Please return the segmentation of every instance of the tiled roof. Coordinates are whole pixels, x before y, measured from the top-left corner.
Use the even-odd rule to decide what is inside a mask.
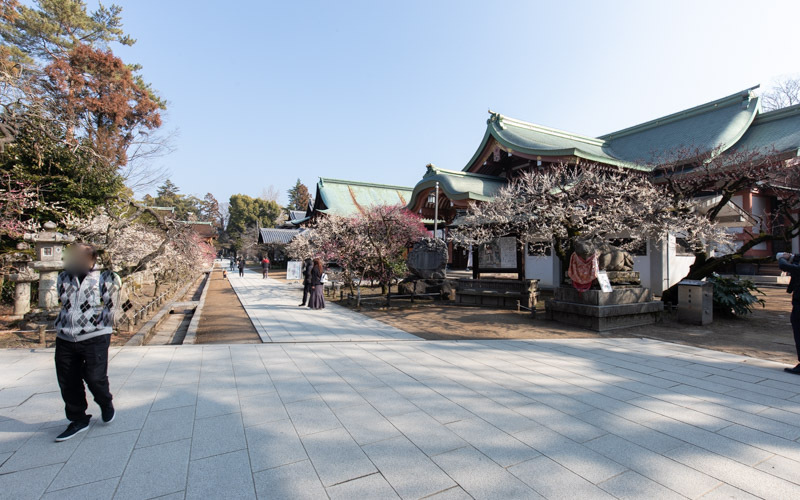
[[[288,244],[296,236],[303,232],[303,229],[290,229],[268,228],[261,228],[260,230],[258,243],[269,244],[275,243]]]
[[[291,221],[295,221],[304,218],[306,215],[306,211],[296,210],[290,210],[288,214],[289,216],[289,220]]]
[[[494,140],[505,150],[535,157],[575,157],[602,163],[638,169],[645,169],[660,158],[686,150],[704,152],[745,148],[774,148],[781,152],[797,152],[800,148],[800,105],[762,114],[760,110],[760,98],[753,93],[754,87],[714,101],[595,138],[554,129],[514,119],[492,112],[487,124],[487,130],[479,148],[464,170],[476,170],[489,141]]]
[[[796,105],[769,112],[760,113],[738,143],[731,149],[746,151],[761,151],[768,153],[772,150],[779,153],[792,153],[800,156],[800,105]]]
[[[319,179],[314,204],[314,211],[329,214],[343,216],[349,216],[361,213],[367,208],[382,205],[406,205],[410,199],[413,188],[324,178]]]
[[[187,224],[196,234],[202,237],[207,238],[212,238],[218,236],[218,233],[211,222],[197,221],[178,221]]]
[[[465,199],[479,201],[488,201],[506,184],[506,180],[499,177],[441,169],[429,163],[426,173],[423,178],[415,187],[409,200],[408,207],[416,206],[417,199],[423,191],[434,187],[437,181],[443,194],[450,200],[460,200]]]

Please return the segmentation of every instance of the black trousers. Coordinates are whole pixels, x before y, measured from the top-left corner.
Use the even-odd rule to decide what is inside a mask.
[[[310,284],[304,284],[303,293],[302,304],[305,305],[312,290],[312,285]]]
[[[239,268],[239,276],[242,277],[244,276],[244,268]]]
[[[793,299],[793,305],[791,314],[790,319],[793,330],[794,339],[798,356],[798,362],[800,362],[800,302],[795,302]]]
[[[67,419],[71,421],[87,421],[90,417],[86,414],[87,404],[84,381],[94,397],[95,402],[102,407],[109,405],[112,400],[107,373],[110,335],[102,335],[84,341],[72,342],[57,338],[56,343],[55,359],[56,373],[63,400],[65,404],[65,411]]]

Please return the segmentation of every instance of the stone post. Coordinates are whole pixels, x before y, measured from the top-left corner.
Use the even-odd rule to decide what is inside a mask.
[[[21,251],[11,255],[10,259],[12,266],[16,271],[8,276],[8,280],[15,283],[13,317],[17,318],[21,318],[30,311],[31,289],[31,282],[36,281],[37,277],[35,273],[28,267],[31,257],[22,251],[29,248],[28,244],[24,242],[17,243],[17,249]]]
[[[76,239],[72,236],[56,232],[56,223],[48,222],[44,224],[44,231],[37,233],[29,233],[24,235],[25,241],[34,242],[36,254],[36,261],[32,263],[32,268],[39,272],[39,298],[38,307],[45,310],[57,309],[58,305],[58,299],[56,287],[58,274],[64,267],[62,257],[65,246]]]
[[[14,297],[14,302],[13,317],[22,317],[30,311],[31,290],[31,286],[30,282],[26,282],[18,281],[15,286]]]

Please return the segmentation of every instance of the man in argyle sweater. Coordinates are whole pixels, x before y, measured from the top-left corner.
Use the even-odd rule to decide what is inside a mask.
[[[85,392],[84,381],[100,407],[103,423],[109,423],[114,420],[115,414],[107,376],[108,354],[115,313],[121,290],[121,281],[118,275],[110,271],[99,271],[94,269],[97,261],[97,251],[93,246],[83,243],[76,243],[68,249],[65,271],[58,275],[57,290],[62,307],[55,322],[57,333],[55,357],[56,372],[67,418],[70,422],[68,428],[57,437],[55,441],[64,441],[87,429],[91,418],[86,412],[88,406]]]

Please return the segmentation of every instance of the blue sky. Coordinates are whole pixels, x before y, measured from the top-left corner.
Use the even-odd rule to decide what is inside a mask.
[[[800,2],[702,1],[608,1],[602,2],[460,1],[256,1],[116,0],[124,9],[125,29],[139,41],[133,48],[114,48],[126,61],[142,63],[144,75],[169,103],[164,128],[177,130],[176,152],[159,160],[182,191],[201,196],[210,191],[222,202],[237,192],[257,196],[270,184],[284,193],[298,177],[312,189],[319,176],[413,186],[431,162],[442,168],[461,170],[482,140],[489,108],[508,116],[588,135],[599,135],[736,92],[756,84],[768,85],[777,76],[800,73],[796,36]]]

